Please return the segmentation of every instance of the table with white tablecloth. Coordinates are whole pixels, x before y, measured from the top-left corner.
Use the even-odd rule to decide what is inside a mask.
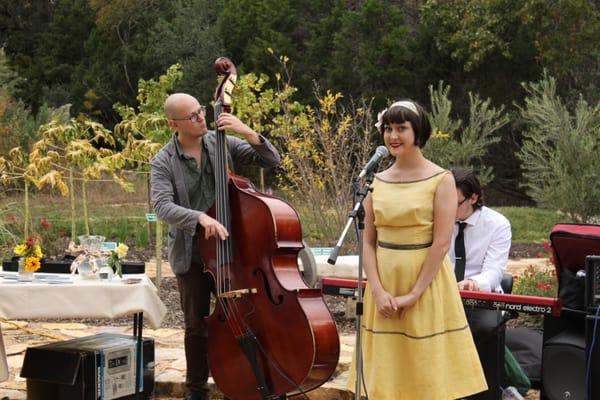
[[[102,318],[111,319],[136,314],[141,314],[152,329],[159,327],[166,313],[166,308],[160,299],[156,288],[150,279],[144,274],[125,275],[122,279],[116,277],[112,280],[84,279],[77,275],[41,274],[42,279],[36,279],[31,282],[21,282],[15,279],[16,273],[2,272],[0,276],[0,317],[8,320],[92,318]],[[8,371],[1,330],[0,333],[0,382],[8,378]]]

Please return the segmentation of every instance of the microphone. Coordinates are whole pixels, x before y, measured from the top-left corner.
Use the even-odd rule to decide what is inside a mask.
[[[365,166],[361,171],[358,177],[358,180],[362,178],[366,175],[372,172],[377,166],[381,159],[381,158],[386,157],[390,154],[386,147],[382,145],[383,146],[378,146],[375,152],[371,158]]]

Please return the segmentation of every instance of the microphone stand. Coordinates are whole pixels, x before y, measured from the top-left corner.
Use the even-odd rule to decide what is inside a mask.
[[[362,204],[368,193],[373,191],[371,185],[374,178],[374,172],[369,172],[365,178],[365,184],[362,189],[358,189],[358,182],[353,183],[355,194],[354,193],[355,204],[353,208],[349,213],[349,218],[331,254],[327,260],[329,264],[335,265],[342,244],[353,222],[355,224],[358,243],[358,284],[356,294],[357,299],[356,310],[356,339],[355,343],[356,357],[355,368],[356,372],[355,393],[355,400],[361,400],[362,368],[362,344],[361,323],[363,312],[363,291],[362,287],[363,281],[363,236],[365,212]],[[368,392],[366,394],[368,399]]]

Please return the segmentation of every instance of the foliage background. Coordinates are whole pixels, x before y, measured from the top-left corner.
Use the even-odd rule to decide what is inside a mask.
[[[146,173],[150,157],[170,135],[160,109],[167,92],[187,91],[209,105],[216,82],[211,63],[218,55],[228,55],[236,62],[241,78],[235,112],[276,143],[285,157],[284,168],[274,171],[242,170],[263,188],[269,187],[296,203],[313,239],[329,243],[348,209],[355,172],[381,140],[372,127],[372,119],[380,109],[399,97],[412,97],[430,110],[434,136],[425,149],[426,155],[445,167],[464,165],[473,166],[484,180],[488,205],[532,206],[536,205],[559,211],[562,220],[597,222],[598,181],[594,162],[599,143],[600,3],[587,0],[298,0],[55,0],[0,0],[0,157],[8,157],[10,149],[19,143],[23,156],[21,170],[2,168],[8,205],[17,189],[37,195],[52,192],[40,182],[57,187],[65,177],[48,170],[42,181],[43,162],[35,164],[37,172],[27,165],[32,154],[48,162],[50,153],[35,153],[50,125],[65,130],[69,125],[95,127],[80,133],[83,141],[101,130],[109,136],[93,146],[102,152],[79,160],[80,179],[110,179],[126,184],[124,176],[131,172]],[[82,189],[70,187],[85,204],[85,183]],[[74,195],[71,202],[72,216],[76,212]],[[36,215],[22,216],[33,223]]]
[[[10,86],[10,103],[0,103],[0,128],[9,124],[23,142],[35,132],[36,124],[25,120],[38,118],[44,107],[56,108],[71,103],[72,116],[83,112],[111,129],[121,118],[112,105],[116,103],[135,105],[139,80],[157,77],[176,62],[182,66],[183,76],[173,90],[186,90],[208,104],[215,84],[211,64],[217,55],[227,54],[237,62],[241,73],[256,72],[272,76],[280,67],[265,50],[270,47],[277,54],[286,54],[293,62],[292,74],[298,102],[315,104],[314,85],[344,94],[346,100],[371,100],[375,111],[393,100],[404,95],[429,105],[429,86],[443,81],[452,86],[450,97],[456,118],[467,119],[471,95],[490,100],[490,107],[505,107],[511,122],[499,128],[498,139],[480,158],[480,163],[495,168],[494,179],[490,181],[490,200],[504,204],[533,204],[525,189],[516,184],[522,178],[519,159],[515,156],[522,142],[523,122],[513,111],[512,103],[520,104],[526,94],[520,83],[538,80],[544,68],[556,79],[557,93],[570,105],[581,97],[594,106],[598,101],[600,70],[600,15],[597,1],[579,0],[529,0],[517,2],[509,0],[357,0],[241,0],[233,2],[221,0],[63,0],[51,1],[31,0],[15,1],[2,0],[0,4],[0,43],[7,57],[4,61],[20,79],[0,74],[2,87]],[[16,116],[31,111],[32,117]]]

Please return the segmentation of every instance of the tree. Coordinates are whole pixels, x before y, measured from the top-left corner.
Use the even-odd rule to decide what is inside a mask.
[[[25,80],[18,88],[17,94],[35,113],[44,102],[55,107],[71,102],[74,115],[81,113],[112,127],[118,120],[113,103],[135,104],[138,80],[157,76],[169,66],[181,61],[186,74],[185,90],[193,93],[204,92],[204,100],[209,100],[214,80],[211,64],[220,49],[218,36],[214,32],[213,3],[208,0],[177,1],[165,0],[66,0],[57,2],[44,2],[35,5],[30,2],[8,2],[0,8],[0,22],[6,22],[6,27],[0,34],[0,42],[6,42],[6,50],[12,65]]]
[[[394,99],[406,92],[414,75],[407,66],[410,58],[407,44],[410,39],[409,28],[405,23],[402,11],[399,7],[382,0],[366,0],[357,3],[357,6],[346,10],[341,16],[338,27],[332,38],[332,53],[326,75],[327,86],[339,91],[352,98],[375,98],[375,105],[383,105],[389,99]]]
[[[562,210],[573,220],[580,222],[592,222],[600,213],[600,183],[598,179],[597,154],[600,143],[600,103],[591,105],[581,98],[571,112],[558,94],[556,79],[545,73],[539,82],[522,84],[528,94],[523,105],[519,107],[521,114],[527,125],[524,135],[524,141],[519,156],[523,163],[524,174],[527,179],[526,186],[530,195],[542,205]]]
[[[271,48],[278,54],[285,54],[295,59],[298,54],[298,48],[293,40],[293,33],[300,23],[295,12],[294,2],[290,0],[241,0],[233,2],[220,0],[219,5],[220,11],[218,15],[217,25],[220,36],[227,39],[223,42],[227,53],[232,56],[232,60],[238,63],[240,71],[257,71],[272,72],[273,68],[269,55],[265,52],[267,48]]]
[[[535,79],[544,67],[561,82],[566,93],[575,87],[594,86],[600,71],[598,60],[600,42],[596,39],[600,34],[600,14],[598,5],[586,0],[533,0],[518,2],[507,0],[428,0],[422,8],[421,29],[429,32],[437,51],[455,61],[467,75],[458,79],[464,82],[477,82],[483,94],[497,100],[517,100],[509,98],[517,91],[520,82]],[[484,89],[489,86],[493,92]]]
[[[0,155],[0,182],[5,185],[13,184],[15,180],[22,181],[23,185],[23,238],[26,239],[29,235],[30,224],[31,225],[29,196],[30,194],[30,185],[35,184],[36,182],[37,171],[36,166],[29,163],[30,154],[25,153],[21,147],[15,147],[9,151],[6,157]]]
[[[77,119],[73,118],[66,122],[55,120],[39,128],[41,139],[35,143],[29,157],[28,169],[33,171],[35,185],[40,189],[46,186],[57,187],[63,196],[70,195],[71,211],[71,240],[75,241],[76,236],[75,185],[76,179],[82,182],[82,204],[86,234],[89,234],[89,222],[87,208],[86,186],[89,179],[98,179],[103,172],[112,173],[113,180],[126,190],[131,190],[130,185],[109,169],[102,159],[111,155],[112,150],[99,147],[99,143],[115,146],[114,140],[110,131],[100,124],[83,117]]]
[[[489,146],[499,141],[497,133],[508,121],[502,106],[498,108],[492,107],[490,99],[481,100],[477,94],[469,93],[469,116],[468,123],[464,125],[460,118],[454,120],[452,116],[452,102],[449,98],[450,87],[440,82],[436,88],[430,85],[429,90],[431,101],[431,107],[430,120],[432,128],[432,137],[424,148],[424,155],[428,158],[446,168],[459,167],[470,167],[478,171],[479,179],[484,185],[492,180],[493,175],[492,167],[484,165],[483,160]]]
[[[184,1],[171,1],[168,11],[160,14],[149,34],[149,40],[147,54],[151,56],[156,67],[153,77],[161,74],[174,64],[180,64],[182,76],[173,86],[174,90],[183,91],[195,96],[201,103],[208,104],[212,99],[215,87],[215,73],[212,67],[214,60],[224,52],[222,42],[225,37],[219,35],[216,23],[216,13],[217,9],[213,0],[202,0]],[[146,80],[152,77],[146,76]]]
[[[132,107],[116,103],[114,107],[123,120],[116,125],[114,131],[122,151],[102,161],[114,169],[128,169],[147,175],[147,211],[151,213],[152,209],[150,194],[150,162],[163,145],[170,139],[172,134],[163,111],[163,105],[169,93],[182,77],[181,65],[175,64],[156,80],[140,80],[138,84],[138,98],[139,106],[137,111]],[[157,259],[160,252],[160,241],[157,240]],[[160,223],[157,222],[157,239],[159,239]],[[147,224],[148,236],[150,238],[150,223]]]

